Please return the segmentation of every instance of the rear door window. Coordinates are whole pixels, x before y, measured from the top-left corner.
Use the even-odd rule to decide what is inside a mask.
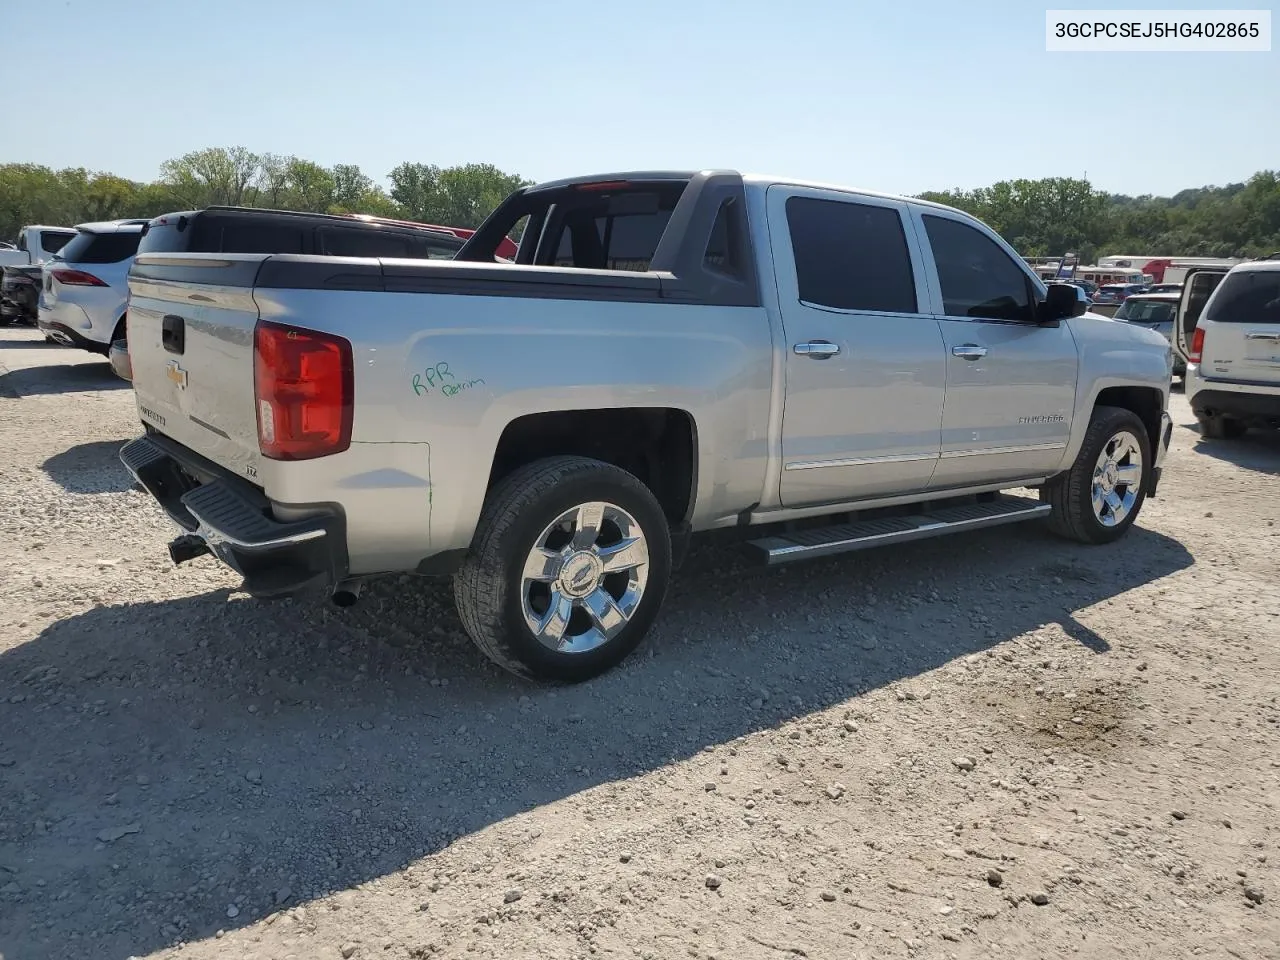
[[[786,200],[786,213],[795,261],[800,300],[808,304],[855,311],[917,313],[915,281],[901,216],[897,209],[860,203],[794,196]]]
[[[405,258],[411,256],[411,243],[405,235],[378,229],[356,229],[340,227],[324,227],[317,230],[317,253],[330,256],[376,258]]]
[[[1188,275],[1181,297],[1179,309],[1181,314],[1180,335],[1189,341],[1192,336],[1202,312],[1210,296],[1222,281],[1224,273],[1211,270],[1202,270]]]
[[[412,245],[412,255],[419,258],[434,259],[453,259],[463,242],[459,239],[450,239],[442,237],[432,237],[414,241]]]
[[[69,241],[60,249],[59,254],[64,261],[70,263],[99,264],[117,263],[136,255],[141,235],[139,230],[125,232],[98,233],[83,231]]]
[[[198,218],[195,235],[189,248],[191,252],[217,252],[255,254],[301,254],[310,252],[304,248],[304,229],[299,224],[287,224],[256,218],[205,217]]]

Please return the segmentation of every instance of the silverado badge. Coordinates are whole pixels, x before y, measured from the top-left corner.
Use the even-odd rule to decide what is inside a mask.
[[[170,360],[167,365],[166,376],[182,390],[186,390],[188,379],[187,372],[182,368],[176,360]]]

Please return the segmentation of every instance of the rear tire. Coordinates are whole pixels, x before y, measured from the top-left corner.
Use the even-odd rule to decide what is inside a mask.
[[[1199,418],[1200,432],[1205,439],[1220,440],[1236,439],[1244,435],[1247,430],[1247,425],[1242,421],[1222,415],[1215,415]]]
[[[1050,504],[1049,528],[1060,536],[1089,544],[1102,544],[1117,540],[1133,525],[1144,503],[1149,473],[1153,466],[1146,429],[1141,419],[1130,410],[1099,405],[1094,411],[1081,448],[1071,468],[1044,485],[1040,491],[1040,499]]]
[[[635,476],[608,463],[580,457],[558,456],[535,461],[505,477],[487,497],[470,550],[454,578],[454,597],[464,628],[482,652],[502,668],[522,677],[561,682],[580,682],[603,673],[625,659],[644,639],[661,605],[671,573],[671,547],[668,523],[653,493]]]

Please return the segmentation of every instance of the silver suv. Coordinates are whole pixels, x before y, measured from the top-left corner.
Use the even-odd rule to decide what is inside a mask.
[[[42,288],[38,311],[38,325],[47,339],[107,356],[110,342],[123,336],[128,293],[127,275],[137,251],[145,220],[136,219],[81,224],[76,227],[77,235],[45,264],[42,274]]]
[[[1160,292],[1134,295],[1127,298],[1113,316],[1113,320],[1120,320],[1158,332],[1172,344],[1175,318],[1180,297],[1178,292]],[[1173,360],[1173,373],[1180,377],[1185,377],[1186,365],[1182,357],[1175,353]]]

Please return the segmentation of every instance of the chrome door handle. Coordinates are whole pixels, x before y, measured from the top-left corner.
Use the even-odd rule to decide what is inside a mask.
[[[972,361],[974,361],[986,356],[988,352],[987,348],[973,344],[965,344],[951,347],[953,356]]]
[[[793,350],[796,355],[808,357],[814,359],[825,359],[840,354],[840,345],[824,340],[811,340],[794,344]]]

